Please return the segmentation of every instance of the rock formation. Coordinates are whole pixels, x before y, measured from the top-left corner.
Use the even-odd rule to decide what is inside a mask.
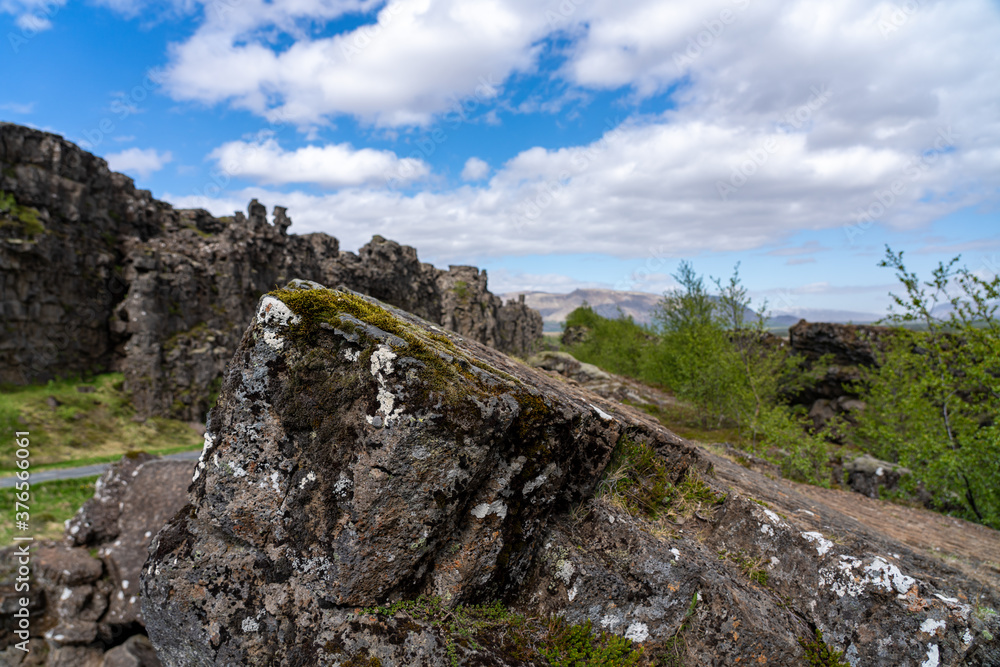
[[[186,506],[155,536],[142,577],[142,609],[149,635],[165,665],[543,665],[536,648],[509,642],[516,628],[488,636],[461,623],[462,605],[498,601],[533,618],[558,613],[569,623],[610,631],[643,648],[645,657],[695,664],[802,664],[830,646],[855,665],[984,665],[1000,659],[1000,628],[994,613],[1000,601],[996,584],[933,561],[776,482],[694,448],[647,417],[359,293],[300,282],[263,296],[229,368],[210,422]],[[641,466],[655,485],[619,485]],[[435,618],[422,595],[439,597],[445,611]]]
[[[517,301],[506,305],[488,291],[485,271],[457,265],[445,271],[420,262],[414,249],[376,236],[356,254],[340,251],[338,240],[325,234],[289,235],[286,210],[277,206],[269,223],[265,207],[253,200],[246,214],[217,219],[202,210],[176,210],[134,186],[130,178],[110,171],[105,161],[52,134],[0,122],[0,301],[6,328],[0,344],[0,383],[40,382],[58,375],[122,371],[139,413],[169,415],[189,420],[203,420],[259,295],[294,277],[347,285],[506,352],[527,356],[543,330],[540,316]]]
[[[30,652],[26,654],[13,646],[12,635],[6,631],[0,641],[0,665],[46,665],[50,667],[159,667],[154,650],[142,632],[144,624],[138,597],[140,574],[151,538],[185,502],[193,465],[186,461],[167,461],[142,453],[124,458],[108,470],[97,482],[95,494],[67,524],[65,542],[41,544],[32,556]],[[0,624],[6,629],[11,625],[18,595],[9,576],[0,577]],[[0,560],[11,558],[11,549]]]

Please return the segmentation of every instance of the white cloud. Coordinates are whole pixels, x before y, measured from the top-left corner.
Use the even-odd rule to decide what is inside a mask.
[[[845,243],[857,223],[913,230],[969,205],[997,202],[996,175],[1000,168],[1000,68],[1000,16],[987,0],[922,1],[902,22],[892,18],[889,5],[850,0],[820,7],[804,0],[741,0],[704,5],[656,0],[594,0],[580,5],[558,27],[572,38],[562,75],[577,91],[628,86],[637,98],[667,89],[684,77],[674,108],[660,116],[608,121],[612,129],[599,141],[583,146],[526,149],[493,171],[487,183],[407,195],[376,188],[350,188],[325,196],[251,189],[231,195],[225,206],[242,208],[251,196],[288,206],[299,231],[327,230],[340,236],[346,247],[361,245],[375,232],[418,246],[422,255],[440,261],[551,251],[573,253],[599,250],[622,257],[643,258],[652,250],[675,258],[705,251],[738,251],[778,245],[802,231],[845,228]],[[382,8],[384,26],[359,53],[341,50],[364,32],[324,39],[303,38],[278,54],[266,40],[265,23],[288,32],[303,18],[289,10],[254,5],[246,16],[207,21],[191,40],[174,48],[168,87],[177,98],[228,103],[307,125],[344,113],[387,126],[430,122],[462,96],[495,94],[512,71],[532,71],[539,35],[551,29],[540,5],[500,0],[488,4],[401,0]]]
[[[21,35],[11,32],[7,36],[13,47],[18,38],[27,39],[52,27],[51,18],[56,15],[65,4],[66,0],[0,0],[0,13],[6,13],[14,16],[17,27],[21,29]]]
[[[486,177],[490,171],[490,167],[488,163],[481,159],[476,157],[472,157],[467,160],[461,173],[461,178],[466,181],[477,181]]]
[[[590,281],[582,281],[566,275],[554,273],[537,274],[521,272],[515,272],[505,269],[500,269],[489,272],[489,290],[498,295],[513,295],[517,293],[539,291],[539,292],[568,293],[577,289],[598,288],[607,289],[613,286],[605,283]]]
[[[483,104],[498,96],[502,82],[513,72],[531,69],[539,47],[534,44],[548,31],[544,13],[533,0],[390,0],[367,26],[331,37],[312,39],[302,26],[312,20],[327,21],[345,12],[371,10],[377,3],[306,1],[300,4],[265,3],[258,1],[241,4],[238,12],[208,14],[205,22],[190,40],[172,46],[165,87],[175,99],[212,103],[226,102],[265,116],[270,120],[308,126],[323,123],[325,118],[346,113],[380,126],[422,125],[431,121],[435,114],[461,109],[461,100],[471,99]],[[276,52],[269,43],[275,31],[290,34],[298,38],[290,47]]]
[[[130,148],[120,152],[109,154],[105,156],[109,166],[114,171],[136,173],[142,177],[146,177],[159,170],[166,164],[172,161],[172,155],[170,151],[160,152],[152,148],[144,149]]]
[[[35,104],[34,102],[26,103],[10,103],[0,104],[0,110],[22,115],[30,114],[34,110]]]
[[[348,144],[303,147],[293,151],[285,151],[273,137],[254,142],[234,141],[220,146],[209,154],[227,174],[241,176],[262,184],[311,183],[329,187],[355,186],[369,184],[385,184],[388,178],[406,182],[419,179],[429,174],[429,167],[423,161],[412,158],[398,158],[394,152],[367,148],[356,150]]]
[[[626,123],[589,145],[551,150],[531,148],[510,159],[483,186],[405,195],[383,189],[350,188],[334,194],[320,196],[297,192],[283,194],[251,187],[220,207],[209,202],[166,197],[177,204],[202,206],[219,213],[242,207],[251,197],[288,206],[299,231],[326,231],[340,237],[345,247],[360,246],[375,232],[414,246],[434,261],[452,261],[472,257],[535,254],[541,249],[587,254],[596,248],[619,257],[683,257],[706,251],[742,251],[777,244],[803,231],[829,229],[854,224],[858,211],[871,209],[877,191],[902,178],[912,154],[867,146],[811,148],[805,135],[772,128],[771,132],[709,124],[672,112],[652,124]],[[942,155],[910,179],[878,222],[904,229],[918,227],[974,201],[966,194],[954,194],[955,175],[963,170],[957,153]],[[762,145],[773,146],[764,165],[724,201],[717,188]]]

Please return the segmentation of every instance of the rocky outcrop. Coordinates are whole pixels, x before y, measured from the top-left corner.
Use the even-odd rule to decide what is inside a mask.
[[[215,397],[224,369],[261,294],[294,277],[344,285],[381,299],[505,352],[527,357],[542,332],[541,316],[517,301],[506,305],[488,291],[486,271],[457,266],[445,271],[419,261],[415,249],[376,236],[356,254],[341,251],[337,239],[324,234],[292,235],[286,210],[276,206],[269,222],[265,206],[251,201],[247,213],[219,219],[201,210],[176,210],[134,186],[130,178],[110,171],[105,162],[56,135],[0,122],[0,300],[6,329],[0,344],[0,383],[40,382],[55,376],[121,370],[140,414],[167,414],[188,420],[202,420]]]
[[[865,454],[843,464],[844,471],[848,488],[872,498],[879,498],[883,492],[890,493],[898,490],[900,481],[910,474],[910,470],[899,465],[877,459],[867,454]]]
[[[801,356],[813,370],[813,379],[804,386],[796,388],[794,402],[809,406],[815,406],[817,401],[824,401],[811,416],[817,422],[824,422],[835,414],[849,418],[849,413],[857,409],[858,405],[842,406],[842,400],[857,397],[855,386],[861,379],[860,368],[876,366],[880,363],[879,356],[892,336],[893,328],[880,326],[827,323],[812,323],[802,320],[789,329],[789,346],[792,353]]]
[[[184,505],[193,467],[191,462],[162,460],[142,453],[125,457],[107,471],[97,482],[95,494],[67,523],[65,542],[41,544],[32,554],[30,652],[26,653],[13,646],[12,635],[5,633],[0,642],[0,663],[7,665],[89,666],[98,667],[159,667],[155,651],[143,633],[144,623],[138,597],[140,574],[152,536]],[[0,580],[0,622],[5,628],[13,623],[17,595],[11,575]],[[13,552],[9,550],[0,559],[9,558],[13,564]]]
[[[486,637],[458,606],[497,601],[532,618],[561,615],[579,637],[594,628],[617,634],[655,660],[684,660],[685,664],[803,664],[830,645],[855,665],[983,664],[999,655],[997,619],[981,609],[1000,604],[995,588],[912,551],[764,478],[693,447],[643,415],[359,293],[301,284],[263,296],[227,372],[185,507],[155,536],[142,577],[142,609],[149,635],[165,665],[504,665],[547,664],[537,644],[513,642],[514,624]],[[440,599],[443,611],[435,617],[425,596]]]

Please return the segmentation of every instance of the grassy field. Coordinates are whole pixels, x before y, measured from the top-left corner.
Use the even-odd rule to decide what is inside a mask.
[[[87,500],[93,496],[97,476],[85,478],[54,481],[32,485],[28,505],[30,509],[30,529],[26,531],[17,531],[13,523],[16,490],[12,488],[0,489],[0,507],[5,508],[5,520],[0,523],[0,546],[11,545],[13,536],[30,536],[36,539],[61,539],[64,531],[64,522],[75,514],[76,510]]]
[[[119,374],[104,374],[87,381],[73,380],[51,381],[47,384],[22,387],[5,387],[0,390],[0,477],[16,471],[14,431],[30,432],[31,470],[112,461],[129,452],[140,451],[163,454],[200,448],[203,439],[192,427],[183,421],[161,418],[138,419],[127,394],[123,390],[123,377]]]

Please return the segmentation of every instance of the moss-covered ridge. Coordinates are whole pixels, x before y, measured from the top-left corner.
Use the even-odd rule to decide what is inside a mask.
[[[435,333],[429,329],[435,325],[426,322],[426,328],[413,325],[398,317],[372,299],[343,289],[303,288],[293,285],[273,291],[269,295],[283,302],[298,319],[290,328],[288,338],[294,341],[310,344],[325,328],[362,336],[393,348],[395,354],[416,359],[426,367],[420,375],[433,389],[443,390],[460,378],[471,380],[478,379],[492,386],[504,385],[507,390],[522,385],[510,375],[466,355],[443,333]]]

